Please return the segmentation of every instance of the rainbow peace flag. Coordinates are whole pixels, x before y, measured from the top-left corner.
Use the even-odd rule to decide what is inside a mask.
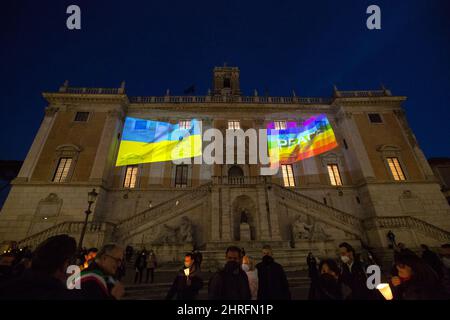
[[[194,157],[202,155],[202,150],[201,124],[197,119],[192,119],[188,128],[180,128],[179,124],[172,124],[165,122],[126,117],[117,159],[116,166],[130,165],[143,163],[169,161]]]
[[[294,122],[286,122],[286,128],[279,129],[275,129],[275,122],[267,124],[268,145],[269,155],[271,159],[271,163],[289,164],[321,154],[334,148],[338,145],[332,128],[327,118],[324,114],[312,116],[299,126]],[[277,155],[280,157],[277,162]]]

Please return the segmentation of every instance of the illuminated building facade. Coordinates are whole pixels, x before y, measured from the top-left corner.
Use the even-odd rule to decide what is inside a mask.
[[[21,245],[35,245],[51,235],[66,233],[79,238],[87,205],[87,193],[94,187],[99,194],[90,216],[85,241],[86,246],[97,246],[110,241],[153,248],[162,261],[172,261],[194,246],[204,250],[205,261],[211,265],[221,263],[225,246],[234,243],[258,257],[262,244],[271,244],[278,260],[290,270],[304,266],[307,253],[311,251],[320,256],[335,256],[338,243],[347,241],[359,247],[366,244],[382,254],[389,244],[386,234],[391,229],[400,241],[414,249],[424,242],[434,247],[450,240],[450,209],[438,183],[407,122],[402,105],[406,97],[393,95],[386,89],[371,91],[341,91],[334,87],[331,97],[322,98],[258,96],[256,90],[252,96],[244,96],[240,90],[239,69],[235,67],[215,67],[213,74],[213,87],[206,96],[171,96],[169,91],[163,96],[130,97],[126,94],[124,84],[119,88],[73,88],[66,83],[57,91],[42,94],[48,103],[42,123],[0,214],[0,241],[16,240]],[[203,128],[232,129],[265,128],[270,121],[281,129],[288,122],[300,123],[311,116],[324,113],[330,122],[338,143],[337,147],[320,155],[281,167],[276,176],[260,176],[259,165],[209,165],[203,164],[175,165],[171,161],[115,167],[125,116],[149,119],[187,125],[192,118],[201,119]]]

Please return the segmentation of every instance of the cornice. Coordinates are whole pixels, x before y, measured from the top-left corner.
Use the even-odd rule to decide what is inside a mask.
[[[128,98],[126,94],[83,94],[61,93],[53,93],[45,92],[41,94],[50,104],[79,103],[90,103],[113,104],[118,104],[127,105],[129,102]]]

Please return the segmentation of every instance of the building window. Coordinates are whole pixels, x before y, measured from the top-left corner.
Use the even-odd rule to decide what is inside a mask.
[[[376,113],[369,113],[368,116],[371,123],[381,123],[383,122],[380,114]]]
[[[328,169],[328,173],[330,178],[331,184],[331,185],[335,186],[339,186],[342,185],[342,182],[338,167],[338,165],[336,164],[329,164],[327,165]]]
[[[240,121],[234,120],[229,120],[228,123],[228,129],[231,130],[236,130],[240,129]]]
[[[407,180],[406,179],[404,173],[400,165],[400,163],[397,157],[390,157],[386,158],[389,168],[394,178],[394,180],[399,181]]]
[[[295,187],[295,182],[293,173],[293,169],[291,164],[287,164],[289,165],[282,165],[283,182],[285,187]]]
[[[89,116],[89,112],[77,112],[75,116],[75,117],[74,121],[77,122],[85,122],[87,121]]]
[[[135,188],[137,179],[138,167],[137,165],[133,165],[131,166],[127,166],[126,169],[125,177],[123,187],[126,188]]]
[[[176,166],[175,179],[175,187],[180,187],[182,188],[187,186],[188,174],[188,165],[178,165]]]
[[[286,128],[286,121],[276,121],[274,122],[275,128],[275,130],[285,130]]]
[[[179,128],[182,129],[189,130],[191,127],[191,120],[180,120],[179,123]]]
[[[225,88],[231,88],[231,83],[230,78],[224,78],[224,83],[223,81],[224,87]]]
[[[72,158],[67,157],[63,157],[59,160],[57,168],[52,181],[55,182],[64,182],[68,180],[68,177],[72,163]]]
[[[343,142],[345,149],[348,149],[348,147],[347,143],[345,139],[343,139]]]

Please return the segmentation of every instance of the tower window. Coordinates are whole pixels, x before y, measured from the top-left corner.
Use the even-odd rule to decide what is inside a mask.
[[[329,178],[330,176],[331,185],[335,186],[339,186],[342,185],[342,182],[339,170],[337,164],[328,164],[327,166],[328,170]]]
[[[286,121],[276,121],[274,122],[275,128],[275,130],[285,130],[286,128]]]
[[[87,122],[89,116],[89,112],[77,112],[75,116],[75,117],[74,121],[77,122]]]
[[[394,157],[390,157],[386,159],[390,170],[394,178],[394,180],[398,181],[402,181],[406,180],[406,178],[402,169],[399,161],[398,158]]]
[[[52,181],[55,182],[63,182],[67,181],[69,172],[72,164],[72,158],[66,157],[64,157],[59,160],[57,168]]]
[[[288,165],[282,165],[283,182],[285,187],[295,187],[295,182],[293,174],[293,169],[291,164],[286,164]]]
[[[178,165],[176,166],[175,181],[175,187],[185,187],[187,186],[188,174],[188,165]]]
[[[138,170],[138,166],[137,165],[133,165],[131,166],[127,166],[126,168],[126,172],[123,186],[125,187],[123,188],[134,188],[136,187],[136,183]]]
[[[371,123],[381,123],[383,122],[380,114],[378,113],[369,113],[368,116]]]
[[[224,88],[231,88],[231,83],[230,78],[224,78],[224,80],[223,84]]]
[[[229,120],[228,123],[228,129],[231,130],[236,130],[240,129],[240,121],[234,120]]]

